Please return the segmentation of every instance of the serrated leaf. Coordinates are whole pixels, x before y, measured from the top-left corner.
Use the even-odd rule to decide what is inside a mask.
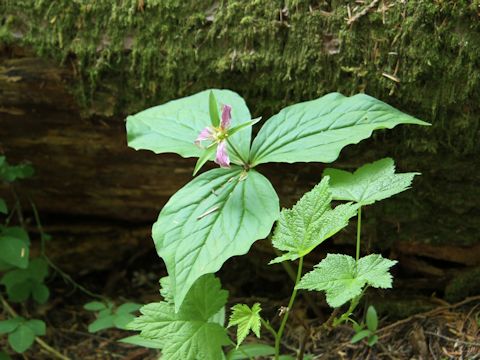
[[[223,327],[225,324],[225,318],[226,314],[225,307],[222,307],[218,312],[208,319],[211,322],[217,323]]]
[[[169,102],[143,111],[127,118],[127,131],[128,145],[137,150],[141,149],[150,150],[156,153],[176,153],[184,157],[199,157],[204,151],[193,144],[202,129],[211,125],[209,110],[209,102],[210,90],[214,93],[219,105],[226,104],[232,106],[232,114],[231,126],[237,126],[251,119],[251,115],[243,99],[237,94],[228,90],[213,89],[200,92],[194,95]],[[237,135],[233,136],[230,140],[239,151],[244,160],[248,158],[251,138],[251,128],[247,128]],[[234,154],[230,153],[232,159],[236,159]]]
[[[0,213],[7,214],[8,214],[8,208],[6,203],[4,199],[0,198]]]
[[[197,279],[204,274],[217,272],[224,262],[232,256],[245,254],[256,240],[264,238],[269,234],[273,223],[278,216],[278,198],[270,182],[262,175],[253,170],[245,174],[242,168],[234,167],[230,169],[216,169],[203,173],[176,193],[163,208],[152,230],[152,234],[158,254],[165,261],[169,276],[170,290],[174,295],[175,305],[178,310],[188,290]]]
[[[348,220],[356,214],[357,209],[357,205],[349,204],[340,205],[332,210],[331,205],[332,197],[329,188],[329,181],[328,177],[324,177],[321,182],[303,196],[292,209],[283,209],[281,213],[275,229],[272,241],[273,246],[278,249],[287,253],[271,261],[270,264],[281,262],[287,260],[292,261],[309,253],[317,246],[327,239],[335,234],[348,224]]]
[[[24,324],[28,327],[33,331],[36,336],[44,336],[46,333],[46,325],[44,321],[36,319],[33,319],[28,321]]]
[[[326,258],[316,265],[314,270],[304,275],[297,287],[299,289],[303,289],[321,291],[325,291],[327,303],[332,307],[336,308],[350,300],[361,294],[363,287],[367,285],[377,288],[391,288],[392,282],[392,277],[388,270],[398,262],[392,260],[386,259],[377,254],[372,254],[359,259],[356,267],[355,263],[355,259],[350,256],[341,254],[328,254]]]
[[[83,308],[88,311],[98,311],[103,310],[107,308],[105,303],[98,301],[92,301],[85,304],[84,304]]]
[[[369,306],[367,311],[366,318],[366,322],[367,326],[370,331],[374,332],[377,330],[378,326],[378,318],[377,313],[374,307],[373,306]]]
[[[8,341],[12,348],[18,353],[22,353],[28,349],[34,343],[35,335],[32,329],[26,325],[20,325],[15,331],[10,333],[8,337]]]
[[[227,355],[227,360],[248,360],[252,358],[260,357],[261,356],[266,357],[275,354],[275,348],[271,346],[263,344],[244,344],[246,345],[241,345],[237,348],[231,350]]]
[[[393,159],[389,158],[385,158],[362,166],[353,173],[341,170],[328,168],[324,172],[324,176],[330,176],[330,185],[334,200],[341,200],[354,201],[362,205],[367,205],[372,204],[377,201],[382,200],[409,189],[415,175],[419,175],[419,173],[407,173],[395,174],[395,167]]]
[[[261,307],[259,303],[255,303],[251,308],[245,304],[238,304],[232,307],[232,313],[230,317],[228,327],[237,325],[237,348],[243,341],[251,330],[258,338],[260,337],[261,319],[260,315]]]
[[[171,291],[170,284],[170,279],[167,275],[166,277],[162,277],[159,281],[160,285],[160,293],[163,298],[165,302],[172,304],[173,304],[173,292]]]
[[[329,163],[337,159],[342,148],[350,144],[355,144],[371,136],[374,130],[386,128],[390,129],[399,124],[406,124],[429,125],[429,124],[403,113],[379,100],[361,93],[351,97],[346,97],[338,93],[330,93],[318,99],[293,105],[282,110],[267,121],[262,128],[253,142],[251,153],[252,165],[270,162],[322,162]]]
[[[24,242],[24,241],[18,238],[2,235],[0,238],[0,256],[3,261],[12,265],[23,269],[27,268],[29,259],[29,248]]]
[[[223,360],[222,346],[229,343],[225,328],[216,323],[210,321],[211,317],[215,314],[225,305],[228,294],[225,290],[221,290],[220,281],[210,274],[203,276],[194,283],[184,301],[177,314],[173,305],[165,302],[154,303],[143,306],[140,311],[143,314],[127,326],[132,330],[139,330],[142,337],[155,340],[162,346],[162,360],[174,360],[178,359],[187,360]]]

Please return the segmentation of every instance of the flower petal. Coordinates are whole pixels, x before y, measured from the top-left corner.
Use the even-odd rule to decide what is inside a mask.
[[[231,111],[232,109],[230,105],[224,105],[222,109],[221,122],[221,127],[224,131],[225,130],[230,126],[231,118]]]
[[[225,141],[221,141],[218,145],[217,149],[215,162],[222,167],[230,167],[230,160],[227,151],[227,145]]]
[[[215,140],[213,133],[213,132],[210,127],[206,127],[200,132],[197,138],[194,143],[198,146],[201,147],[201,141],[208,140]]]

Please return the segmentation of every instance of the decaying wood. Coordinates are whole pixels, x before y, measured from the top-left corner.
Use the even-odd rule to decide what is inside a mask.
[[[395,243],[395,250],[400,253],[405,255],[425,257],[440,260],[471,266],[480,264],[480,244],[476,244],[468,247],[464,247],[448,245],[434,245],[425,243],[406,241]]]
[[[57,245],[51,247],[52,257],[69,270],[78,269],[79,259],[90,259],[89,269],[108,269],[116,259],[127,259],[143,248],[153,249],[150,234],[150,227],[171,195],[192,179],[195,159],[184,159],[174,154],[156,155],[148,151],[135,151],[126,145],[124,115],[112,116],[116,100],[106,92],[100,92],[88,116],[81,114],[74,95],[69,92],[74,70],[67,65],[61,66],[33,57],[0,57],[0,149],[12,163],[29,160],[37,170],[34,177],[19,184],[19,192],[25,201],[33,200],[42,214],[56,221],[44,221],[48,232],[52,232]],[[472,266],[480,264],[480,244],[467,247],[431,245],[420,241],[394,241],[394,253],[407,273],[414,273],[438,279],[431,283],[436,287],[443,287],[450,274],[432,262],[431,259]],[[320,181],[324,166],[319,164],[268,164],[260,169],[272,182],[278,192],[283,206],[289,206]],[[348,230],[333,242],[334,246],[351,247],[354,234]],[[420,218],[413,218],[410,233],[421,234],[424,224]],[[399,225],[395,217],[384,216],[382,224],[397,229]],[[369,228],[373,243],[381,242],[382,233],[377,234],[377,228]],[[321,250],[309,259],[314,264],[324,256]],[[11,203],[10,193],[1,187],[0,194]],[[63,224],[58,227],[48,229],[48,224]],[[469,203],[465,202],[464,211],[470,211]],[[360,164],[344,164],[339,166],[354,167]],[[445,180],[442,186],[453,186]],[[391,238],[396,234],[389,232]]]

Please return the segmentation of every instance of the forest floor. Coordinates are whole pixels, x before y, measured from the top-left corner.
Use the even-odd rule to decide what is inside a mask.
[[[379,342],[372,348],[364,342],[353,344],[349,341],[354,333],[351,327],[343,325],[329,331],[322,325],[328,317],[329,310],[321,296],[300,295],[292,313],[284,338],[283,353],[295,355],[298,349],[303,349],[304,353],[313,355],[313,359],[470,359],[480,359],[480,296],[471,297],[452,305],[436,297],[437,306],[404,318],[396,318],[381,313],[378,332]],[[160,356],[157,351],[129,345],[116,341],[133,333],[127,331],[111,329],[93,333],[87,332],[88,324],[95,320],[94,313],[84,310],[82,305],[95,299],[68,283],[58,274],[53,273],[48,284],[52,293],[50,302],[41,306],[14,306],[17,312],[44,319],[47,324],[47,335],[41,339],[71,360],[118,359],[127,360],[156,359]],[[124,267],[106,271],[93,271],[84,275],[72,276],[85,287],[92,291],[107,296],[116,304],[131,301],[143,304],[161,300],[158,290],[158,277],[165,275],[165,270],[153,251],[125,262]],[[277,327],[280,317],[278,310],[288,302],[290,283],[280,267],[270,273],[262,271],[251,264],[251,259],[239,258],[228,263],[220,273],[223,285],[230,293],[229,305],[239,302],[249,303],[262,302],[263,314]],[[21,355],[13,355],[13,359],[38,360],[55,359],[52,355],[36,343],[30,350]],[[264,331],[261,342],[272,345],[274,340]],[[384,295],[373,294],[378,302],[388,298],[389,292]],[[4,336],[0,337],[0,349],[8,349]],[[255,343],[257,338],[247,338],[246,343]],[[84,263],[88,268],[88,260]]]

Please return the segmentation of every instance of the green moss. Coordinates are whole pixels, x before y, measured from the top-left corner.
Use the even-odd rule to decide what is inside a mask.
[[[214,86],[233,88],[247,98],[257,114],[273,113],[286,104],[315,97],[334,90],[349,94],[364,91],[433,123],[435,127],[427,134],[424,130],[405,131],[406,146],[422,151],[437,152],[445,148],[464,154],[478,151],[479,146],[477,141],[480,86],[480,23],[478,19],[478,1],[386,2],[383,10],[377,7],[350,26],[346,22],[348,4],[355,10],[354,1],[288,1],[228,1],[124,0],[120,1],[66,0],[7,0],[0,5],[2,23],[0,40],[18,42],[33,47],[40,55],[75,64],[79,76],[74,86],[86,109],[100,90],[108,89],[117,99],[115,111],[121,113],[133,112],[158,103]],[[23,33],[21,40],[9,38],[10,33]],[[383,73],[398,77],[400,84],[386,77]]]

